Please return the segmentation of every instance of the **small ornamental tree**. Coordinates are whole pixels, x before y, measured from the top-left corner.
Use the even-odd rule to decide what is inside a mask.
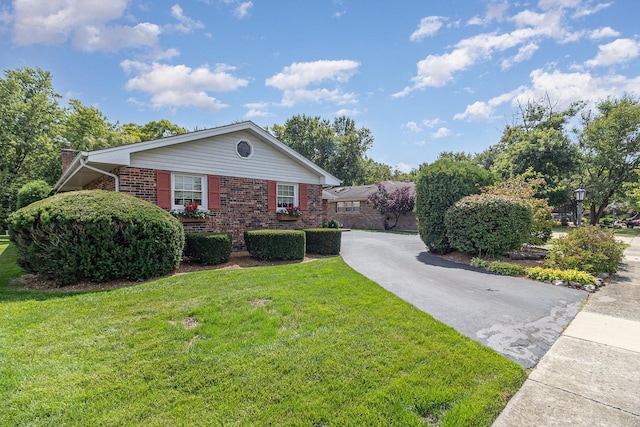
[[[383,184],[379,183],[377,191],[371,194],[367,199],[379,213],[385,216],[384,223],[384,229],[389,230],[395,228],[401,215],[413,211],[415,200],[410,191],[410,186],[405,186],[397,189],[389,193]],[[392,225],[389,221],[390,217],[393,221]]]

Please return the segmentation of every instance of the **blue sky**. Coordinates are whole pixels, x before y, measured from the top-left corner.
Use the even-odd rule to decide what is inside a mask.
[[[0,5],[0,64],[3,70],[24,67],[39,67],[52,73],[55,88],[63,97],[63,106],[72,98],[100,109],[111,122],[142,124],[163,118],[190,129],[211,127],[249,119],[261,126],[281,124],[297,113],[331,119],[345,114],[372,131],[375,141],[369,157],[405,171],[435,159],[440,151],[480,152],[498,141],[505,124],[512,124],[519,104],[547,96],[559,109],[578,99],[594,102],[607,96],[640,95],[640,31],[637,24],[640,8],[639,0],[541,0],[537,1],[431,0],[192,0],[184,1],[116,0],[1,0]]]

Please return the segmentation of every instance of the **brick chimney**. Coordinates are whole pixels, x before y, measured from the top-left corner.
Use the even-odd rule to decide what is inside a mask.
[[[75,157],[77,153],[76,151],[71,149],[71,144],[67,141],[64,148],[61,152],[62,166],[62,171],[63,173],[69,168]]]

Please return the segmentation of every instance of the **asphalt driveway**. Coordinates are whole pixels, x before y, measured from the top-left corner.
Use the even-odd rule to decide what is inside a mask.
[[[534,366],[558,338],[563,330],[574,317],[587,297],[587,292],[565,288],[521,278],[497,275],[462,264],[442,259],[429,253],[419,236],[358,231],[343,232],[341,254],[346,263],[354,269],[396,295],[465,335],[490,347],[527,368]]]

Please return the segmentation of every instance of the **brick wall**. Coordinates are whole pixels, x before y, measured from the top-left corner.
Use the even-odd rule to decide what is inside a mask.
[[[326,211],[326,220],[336,219],[344,228],[352,228],[376,230],[384,230],[384,225],[385,217],[373,208],[371,204],[366,201],[360,201],[360,212],[336,212],[337,201],[328,201]],[[414,212],[410,212],[401,216],[394,230],[401,231],[417,231],[417,224]],[[390,224],[393,224],[393,219],[389,218]]]
[[[254,229],[293,229],[321,227],[323,218],[322,213],[322,187],[318,185],[308,185],[308,211],[304,212],[300,220],[294,221],[280,221],[275,212],[267,210],[267,180],[240,178],[222,176],[220,186],[221,209],[211,209],[209,218],[200,222],[183,222],[185,232],[230,232],[233,237],[233,250],[245,250],[243,235],[245,230]],[[156,204],[156,171],[152,169],[122,167],[111,172],[120,177],[120,191],[130,194]],[[87,185],[86,189],[97,189],[114,190],[115,186],[114,179],[107,175]]]

